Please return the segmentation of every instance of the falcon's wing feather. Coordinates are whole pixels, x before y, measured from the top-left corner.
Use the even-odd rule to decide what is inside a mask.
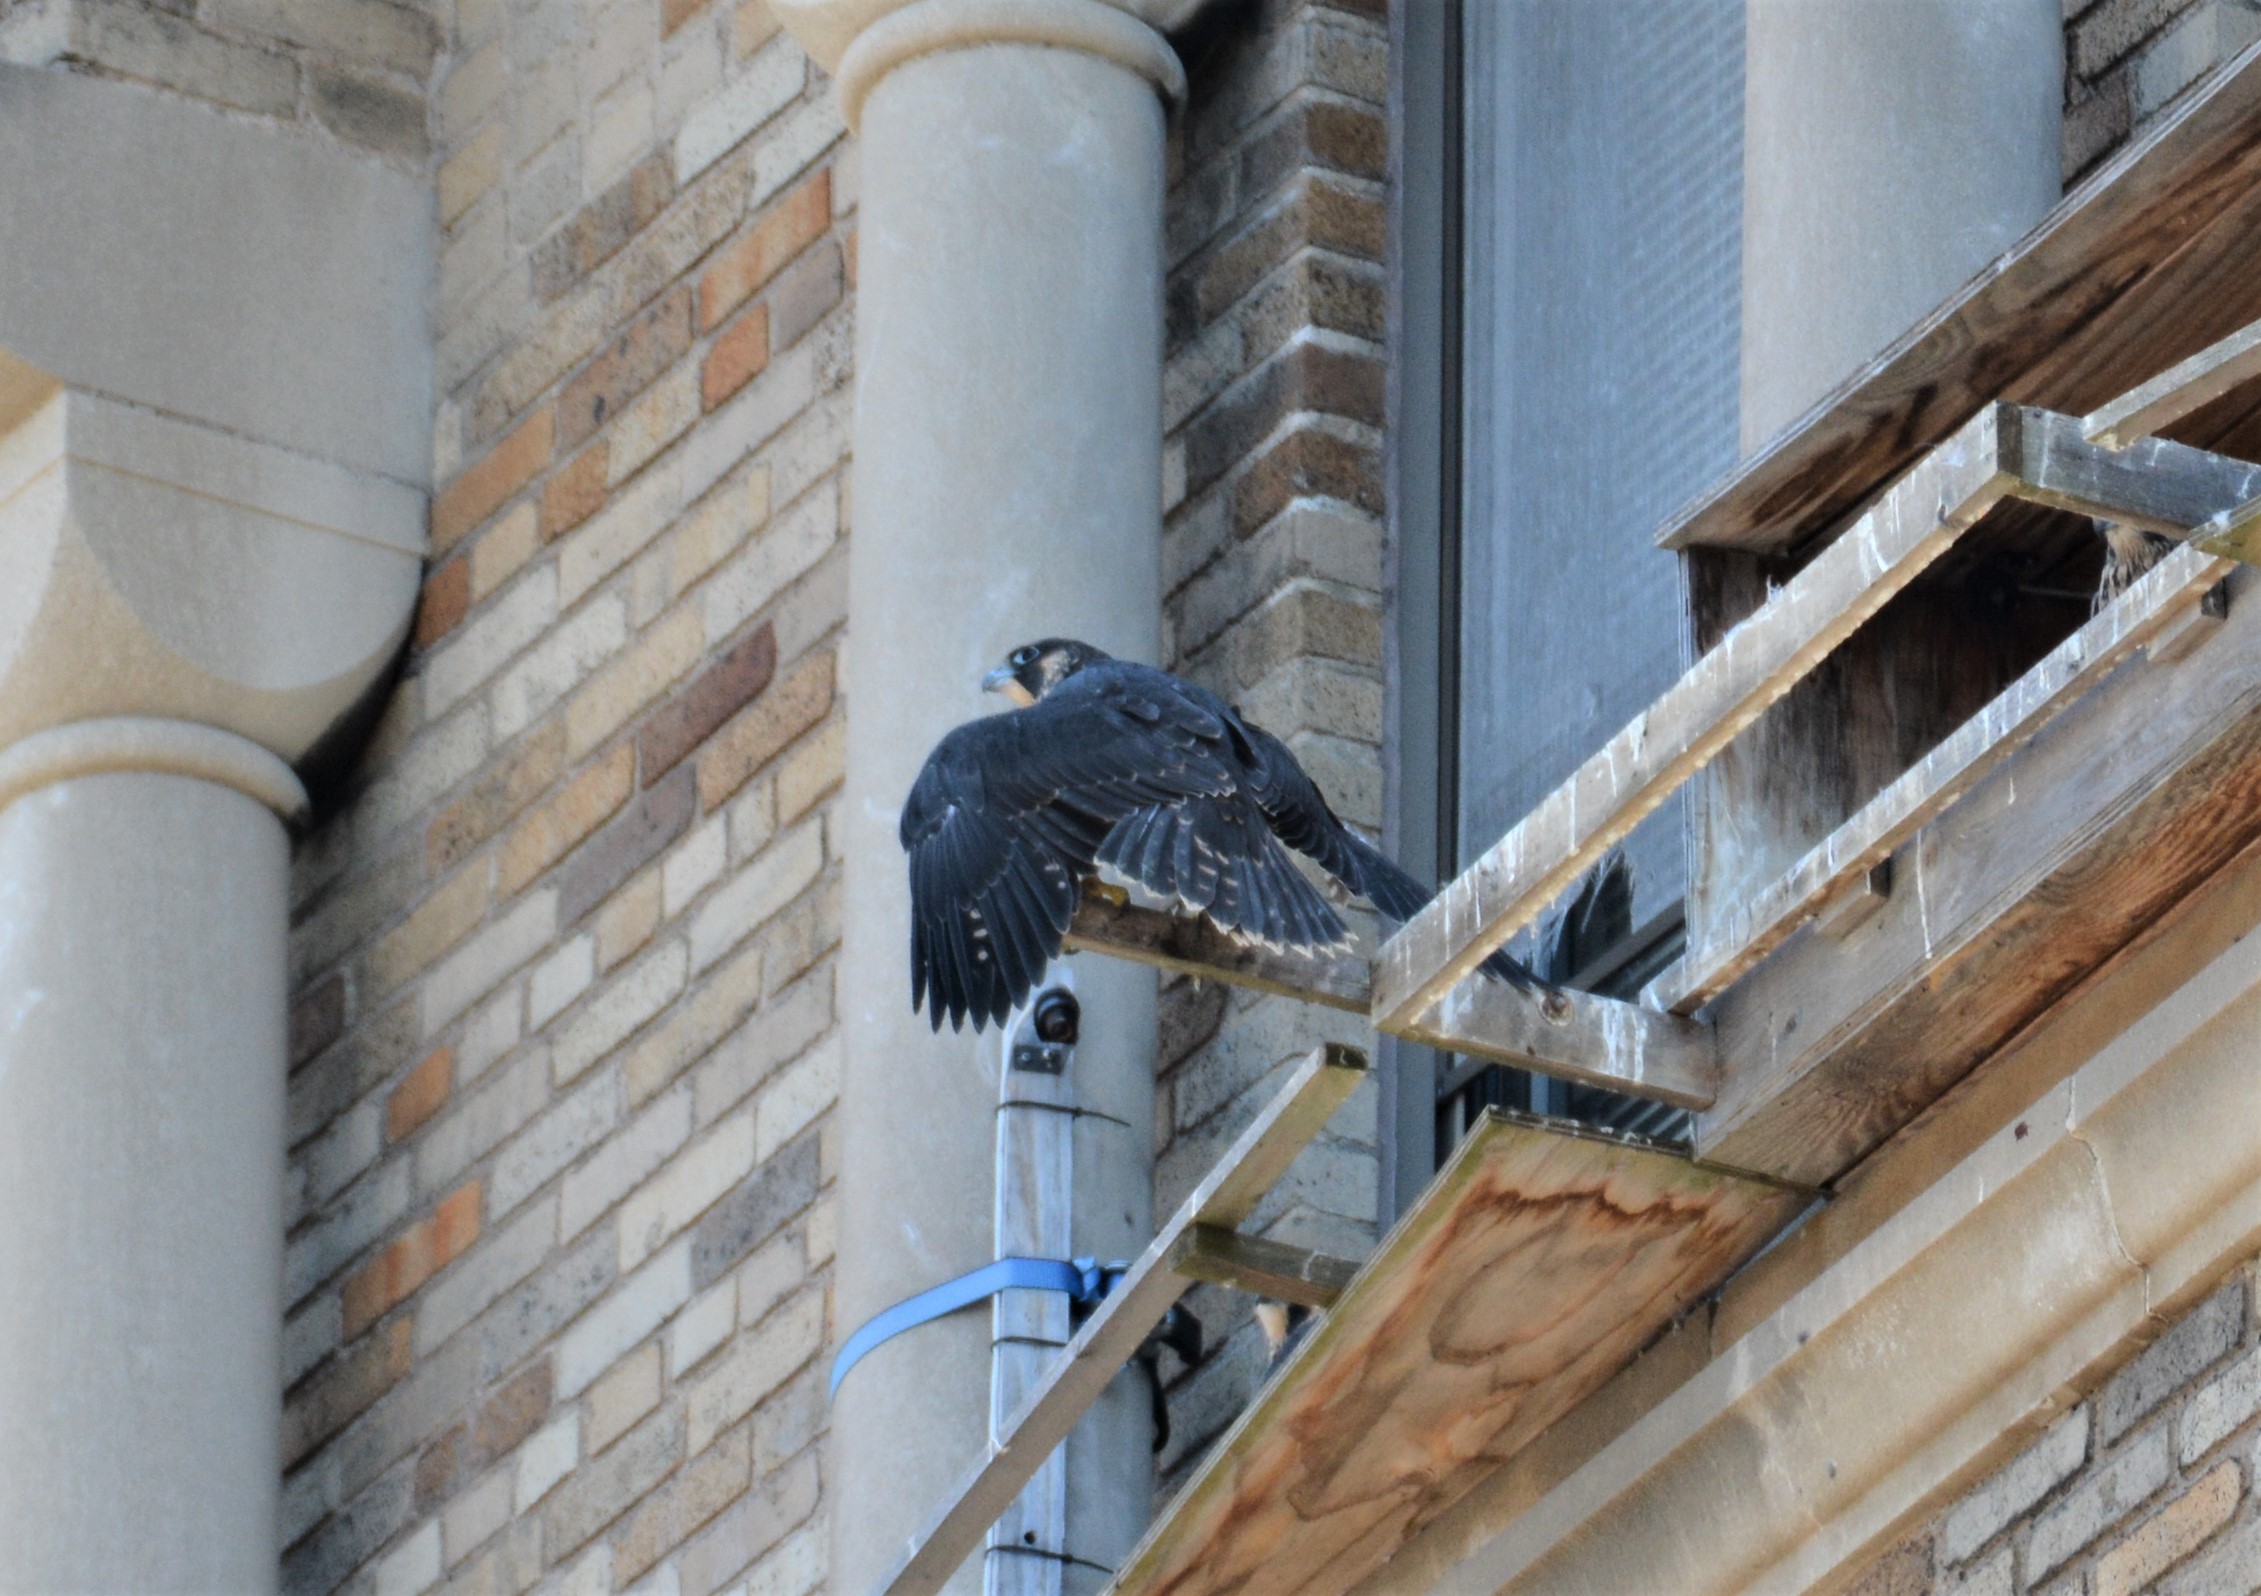
[[[962,725],[943,739],[923,767],[903,810],[899,837],[911,860],[913,997],[924,1002],[933,1024],[1003,1022],[1058,953],[1077,901],[1078,885],[1118,820],[1143,808],[1231,792],[1236,778],[1217,715],[1195,700],[1128,672],[1100,669],[1083,672],[1031,708]]]

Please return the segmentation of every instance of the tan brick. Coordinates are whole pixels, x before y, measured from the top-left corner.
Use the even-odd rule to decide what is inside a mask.
[[[564,712],[571,757],[578,758],[591,751],[682,676],[696,663],[705,645],[702,615],[697,605],[682,605],[671,611],[568,701]],[[648,786],[654,778],[647,764],[643,779]]]
[[[366,1001],[373,1001],[393,991],[450,949],[482,921],[489,903],[490,870],[483,861],[469,865],[428,894],[408,918],[378,941],[371,951],[364,970],[363,985]]]
[[[732,47],[734,56],[739,59],[749,56],[766,44],[779,32],[780,25],[766,0],[740,0],[733,14]]]
[[[2093,1596],[2132,1596],[2219,1531],[2235,1515],[2243,1486],[2239,1466],[2235,1460],[2223,1460],[2167,1506],[2142,1523],[2097,1560]]]
[[[443,1046],[429,1054],[393,1091],[387,1102],[386,1137],[389,1142],[396,1142],[410,1135],[446,1104],[452,1087],[454,1062],[452,1050]]]
[[[436,877],[473,852],[558,779],[565,766],[566,731],[562,722],[552,722],[537,729],[481,774],[471,788],[434,818],[425,835],[426,869]]]
[[[700,417],[699,373],[694,363],[687,362],[654,383],[622,413],[611,429],[610,480],[615,487],[632,477],[683,435]]]
[[[740,1335],[735,1346],[713,1366],[712,1371],[690,1387],[687,1418],[690,1447],[695,1454],[735,1423],[821,1350],[825,1332],[824,1291],[810,1290],[751,1330]]]
[[[412,1364],[413,1321],[404,1314],[379,1334],[322,1367],[293,1394],[285,1406],[282,1429],[282,1463],[288,1468],[363,1412],[406,1376]]]
[[[661,1393],[661,1356],[659,1342],[652,1341],[619,1362],[590,1387],[585,1398],[587,1405],[582,1432],[586,1454],[598,1454],[657,1407]]]
[[[769,310],[767,304],[757,304],[723,331],[711,346],[702,369],[701,392],[703,408],[711,410],[730,398],[767,366],[769,353]]]
[[[696,814],[696,796],[687,769],[638,794],[561,872],[558,889],[560,910],[564,923],[572,923],[597,906],[688,829]]]
[[[522,820],[504,844],[500,865],[501,891],[506,897],[519,891],[620,809],[633,789],[633,748],[625,742],[593,763],[570,781],[560,793]]]
[[[671,36],[703,9],[709,0],[660,0],[661,27],[662,37]]]
[[[423,585],[417,609],[412,646],[420,649],[428,648],[445,636],[464,618],[470,603],[470,562],[464,556],[458,556],[440,565],[428,575]]]
[[[484,1402],[476,1413],[457,1423],[427,1445],[417,1459],[414,1476],[415,1500],[419,1511],[427,1512],[454,1492],[456,1485],[504,1458],[539,1427],[551,1408],[553,1371],[546,1357],[519,1373]]]
[[[551,477],[542,492],[539,521],[541,539],[553,542],[603,507],[610,488],[609,438],[599,437]]]
[[[688,286],[678,286],[632,320],[565,388],[558,399],[558,437],[562,446],[571,447],[590,435],[679,359],[689,348],[691,333],[691,298]]]
[[[436,180],[441,226],[450,226],[499,181],[503,129],[498,122],[489,124],[441,164]]]
[[[749,777],[828,713],[833,699],[833,655],[827,650],[813,653],[712,737],[698,758],[698,787],[702,810],[712,810],[745,784]]]
[[[776,774],[777,821],[789,825],[840,783],[844,775],[845,719],[836,717],[792,749]]]
[[[761,954],[758,946],[747,949],[715,970],[670,1017],[631,1051],[624,1071],[630,1103],[635,1106],[651,1098],[734,1029],[760,999],[762,986]]]
[[[621,1581],[633,1580],[743,1494],[750,1480],[750,1434],[740,1429],[700,1456],[630,1513],[614,1541],[614,1578]]]
[[[480,1228],[480,1185],[475,1179],[443,1198],[431,1215],[396,1238],[377,1257],[346,1281],[342,1292],[343,1334],[349,1341],[475,1242]]]
[[[608,971],[646,946],[658,927],[661,915],[662,887],[660,871],[647,871],[607,900],[596,919],[597,956],[599,971]]]
[[[646,563],[659,565],[663,573],[660,603],[672,603],[717,566],[768,520],[771,508],[772,473],[765,465],[752,468],[742,483],[728,483],[707,495]]]
[[[717,253],[698,284],[700,328],[709,332],[828,228],[831,221],[830,171],[822,169],[779,200],[753,228]]]
[[[525,566],[540,544],[540,508],[531,501],[516,504],[479,538],[470,551],[471,574],[470,578],[471,600],[475,604],[485,599]]]
[[[435,554],[444,553],[506,503],[550,462],[556,432],[556,417],[546,405],[529,416],[482,457],[458,475],[434,500],[431,515],[431,540]]]

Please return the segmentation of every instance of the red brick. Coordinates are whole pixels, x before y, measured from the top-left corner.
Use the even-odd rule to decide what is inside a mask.
[[[407,1374],[413,1358],[413,1318],[404,1315],[367,1343],[324,1365],[296,1389],[284,1407],[281,1462],[288,1468],[375,1403]]]
[[[638,746],[642,785],[649,788],[738,711],[767,688],[775,673],[776,652],[773,628],[767,622],[651,715],[639,735]]]
[[[702,400],[704,409],[711,410],[724,402],[767,366],[769,349],[769,318],[767,305],[758,305],[738,319],[718,337],[709,352],[702,370]]]
[[[703,276],[698,290],[701,331],[710,331],[829,227],[831,208],[829,169],[819,172],[781,200],[749,232],[720,251]]]
[[[343,1336],[350,1341],[472,1244],[479,1232],[480,1184],[474,1180],[445,1197],[431,1215],[396,1238],[370,1263],[348,1280],[343,1289]]]
[[[470,590],[468,557],[457,556],[430,573],[424,581],[416,617],[413,644],[418,649],[430,647],[458,625],[468,609]]]
[[[392,1093],[387,1106],[387,1140],[396,1142],[413,1133],[447,1102],[452,1088],[452,1049],[442,1046],[418,1064]]]
[[[582,522],[604,505],[608,490],[609,438],[599,438],[554,474],[545,485],[540,502],[540,535],[545,542],[553,541]]]
[[[479,460],[461,472],[435,500],[431,515],[431,538],[435,554],[445,553],[522,489],[550,460],[555,440],[555,416],[546,405],[531,415]]]
[[[560,446],[570,448],[586,438],[678,360],[689,348],[691,337],[691,300],[689,287],[680,284],[630,322],[565,388],[558,401],[558,434]]]

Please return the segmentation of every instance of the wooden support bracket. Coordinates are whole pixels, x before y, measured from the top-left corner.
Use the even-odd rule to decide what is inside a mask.
[[[1357,1263],[1259,1237],[1244,1236],[1228,1228],[1204,1224],[1195,1226],[1183,1235],[1169,1262],[1173,1270],[1189,1279],[1223,1285],[1318,1310],[1330,1308],[1358,1270]]]
[[[2132,440],[2118,450],[2101,447],[2082,437],[2083,421],[2036,408],[2007,409],[2002,430],[2005,468],[2017,479],[2009,491],[2017,497],[2179,538],[2261,494],[2261,466],[2150,436]]]
[[[981,1543],[990,1528],[1194,1279],[1174,1264],[1187,1235],[1199,1226],[1230,1230],[1241,1224],[1368,1072],[1366,1056],[1355,1049],[1327,1043],[1306,1058],[1092,1313],[1009,1423],[997,1427],[989,1450],[879,1588],[887,1596],[935,1596]]]
[[[2255,321],[2088,415],[2080,425],[2085,438],[2106,448],[2117,449],[2166,429],[2245,383],[2261,377],[2261,323]]]
[[[1708,1108],[1718,1093],[1718,1066],[1710,1029],[1700,1022],[1585,993],[1528,994],[1486,978],[1457,987],[1448,1001],[1394,1034],[1486,1060],[1687,1108]],[[1370,970],[1367,959],[1352,953],[1317,957],[1243,946],[1199,920],[1088,898],[1078,910],[1065,944],[1072,950],[1086,950],[1361,1014],[1369,1010]]]

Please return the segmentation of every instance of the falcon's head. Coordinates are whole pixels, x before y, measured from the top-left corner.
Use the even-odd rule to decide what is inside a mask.
[[[983,690],[1001,693],[1023,707],[1035,704],[1053,688],[1088,665],[1111,658],[1094,646],[1070,639],[1048,638],[1016,648],[1004,662],[983,676]]]

